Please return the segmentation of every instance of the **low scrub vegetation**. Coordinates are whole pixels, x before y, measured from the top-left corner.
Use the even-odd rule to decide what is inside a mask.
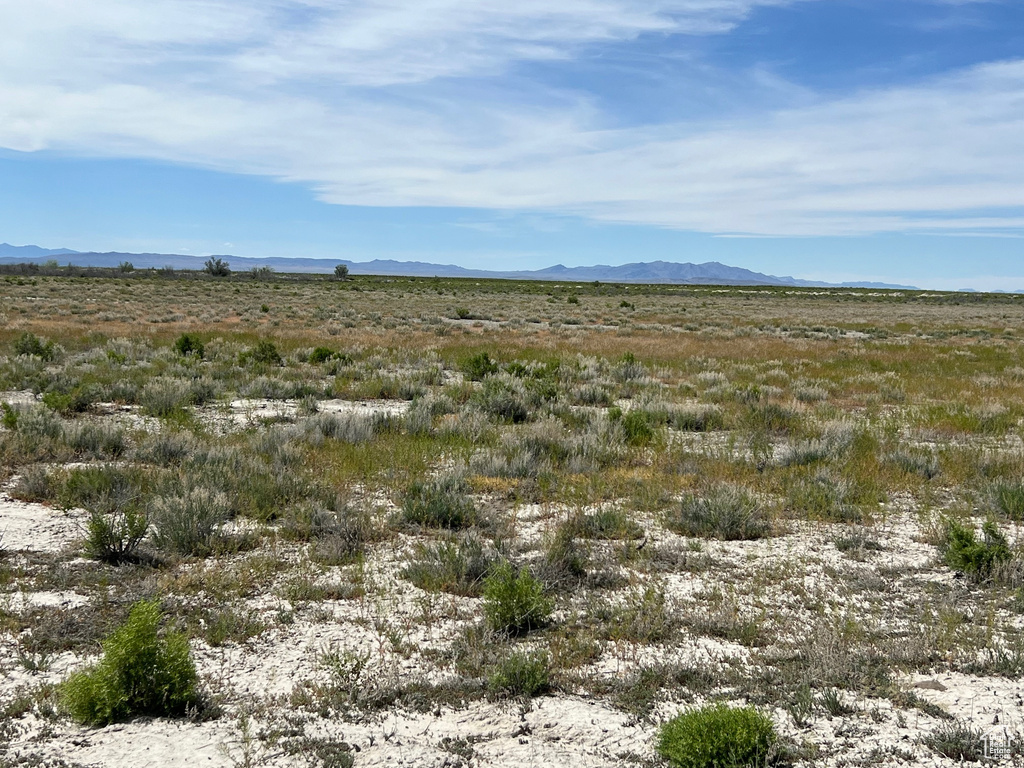
[[[1023,317],[1019,298],[1007,295],[707,286],[573,284],[174,270],[90,271],[50,267],[0,276],[0,482],[6,495],[0,550],[0,702],[0,760],[93,759],[60,718],[92,724],[196,712],[203,691],[235,721],[194,727],[244,765],[286,761],[394,763],[400,739],[407,763],[472,765],[517,750],[610,766],[659,758],[676,765],[857,764],[969,759],[979,719],[962,702],[983,700],[986,717],[1008,715],[1024,665],[1021,428],[1024,414]],[[368,737],[396,717],[434,738]],[[908,686],[934,678],[955,692]],[[139,719],[130,730],[144,739],[153,723]]]
[[[133,607],[126,622],[103,641],[103,657],[94,666],[72,674],[60,687],[60,703],[74,719],[86,725],[100,726],[139,716],[181,716],[197,709],[200,703],[197,676],[185,635],[170,631],[160,632],[161,613],[157,602],[141,602]]]

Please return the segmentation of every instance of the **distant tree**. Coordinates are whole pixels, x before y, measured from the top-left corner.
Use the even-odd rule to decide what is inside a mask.
[[[134,271],[134,265],[129,261],[125,261],[120,263],[118,268],[121,273],[126,273]]]
[[[267,266],[255,266],[251,268],[250,273],[252,278],[258,280],[269,280],[273,275],[275,270],[271,267]]]
[[[338,263],[336,266],[334,272],[336,278],[342,280],[347,280],[349,275],[349,270],[347,265]]]
[[[230,269],[229,264],[218,257],[211,257],[205,262],[204,269],[208,274],[217,277],[222,277],[230,275]]]

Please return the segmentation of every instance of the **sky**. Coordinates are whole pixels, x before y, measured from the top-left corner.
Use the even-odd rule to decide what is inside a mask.
[[[872,280],[946,289],[1016,290],[1024,287],[1024,3],[1019,0],[559,0],[221,0],[0,0],[0,241],[84,250],[431,261],[487,269],[517,269],[646,261],[718,261],[767,273],[828,281]]]

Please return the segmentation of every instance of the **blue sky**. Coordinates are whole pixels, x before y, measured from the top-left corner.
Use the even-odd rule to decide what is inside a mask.
[[[720,261],[761,271],[822,280],[879,280],[942,288],[1024,288],[1024,4],[1017,0],[587,0],[498,2],[494,0],[90,0],[0,1],[0,242],[81,249],[431,261],[499,269],[655,260]]]

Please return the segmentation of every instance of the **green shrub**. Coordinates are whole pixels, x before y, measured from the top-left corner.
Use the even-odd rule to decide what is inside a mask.
[[[702,707],[682,713],[665,723],[659,731],[657,750],[674,768],[759,768],[770,764],[776,756],[778,738],[770,718],[751,707],[731,708],[723,704]]]
[[[542,584],[524,567],[517,574],[509,562],[504,562],[494,568],[484,583],[483,598],[483,612],[488,625],[494,631],[510,635],[520,635],[547,624],[555,601],[545,596]]]
[[[514,652],[499,662],[488,677],[488,688],[495,693],[515,697],[531,698],[550,691],[550,656],[544,651],[531,653]]]
[[[216,277],[224,277],[229,276],[231,272],[229,263],[218,257],[212,257],[204,263],[204,271],[210,275]]]
[[[107,563],[118,564],[134,560],[139,546],[149,530],[149,522],[145,513],[136,507],[119,505],[114,499],[100,499],[89,506],[90,517],[86,525],[85,552],[87,556]]]
[[[1009,560],[1012,555],[1006,538],[993,521],[986,521],[982,527],[982,541],[978,540],[974,529],[954,520],[947,521],[944,539],[940,546],[940,551],[946,564],[953,569],[961,571],[975,579],[982,580],[990,576],[995,565]]]
[[[201,359],[204,357],[205,347],[202,341],[196,336],[185,333],[178,337],[174,343],[173,348],[176,353],[182,356],[187,356],[191,355]]]
[[[704,495],[690,493],[684,494],[678,513],[670,515],[666,522],[669,527],[682,535],[689,536],[721,539],[726,541],[759,539],[770,535],[772,527],[771,520],[761,509],[757,501],[744,489],[729,485],[717,485]]]
[[[126,622],[112,633],[103,643],[103,658],[94,666],[72,674],[59,687],[60,704],[75,720],[83,724],[101,726],[140,715],[161,716],[180,716],[198,707],[197,676],[185,636],[175,632],[158,633],[161,614],[158,601],[140,601],[132,609]]]
[[[0,425],[9,430],[16,430],[19,416],[18,411],[7,402],[0,402],[0,412],[2,412],[2,416],[0,416]]]
[[[470,357],[463,361],[461,367],[466,376],[471,380],[476,381],[480,381],[489,375],[496,373],[498,370],[498,364],[492,360],[487,352],[484,351]]]
[[[309,354],[308,362],[312,364],[321,364],[337,357],[338,357],[338,353],[326,347],[318,346]]]
[[[93,387],[76,386],[66,390],[53,389],[42,394],[41,399],[45,406],[62,415],[67,416],[84,412],[89,409],[95,400],[96,394]]]
[[[473,503],[465,494],[462,479],[451,476],[447,476],[434,481],[425,483],[417,482],[412,484],[407,491],[404,499],[402,516],[405,522],[433,528],[459,529],[473,525],[478,517]]]
[[[55,352],[55,347],[52,341],[48,340],[44,340],[29,332],[23,332],[15,341],[13,345],[13,349],[16,355],[23,356],[32,355],[40,358],[45,361],[49,361],[53,359]]]
[[[240,356],[240,362],[243,364],[249,364],[275,366],[282,366],[283,360],[274,343],[268,340],[261,340],[254,346],[243,352]]]

